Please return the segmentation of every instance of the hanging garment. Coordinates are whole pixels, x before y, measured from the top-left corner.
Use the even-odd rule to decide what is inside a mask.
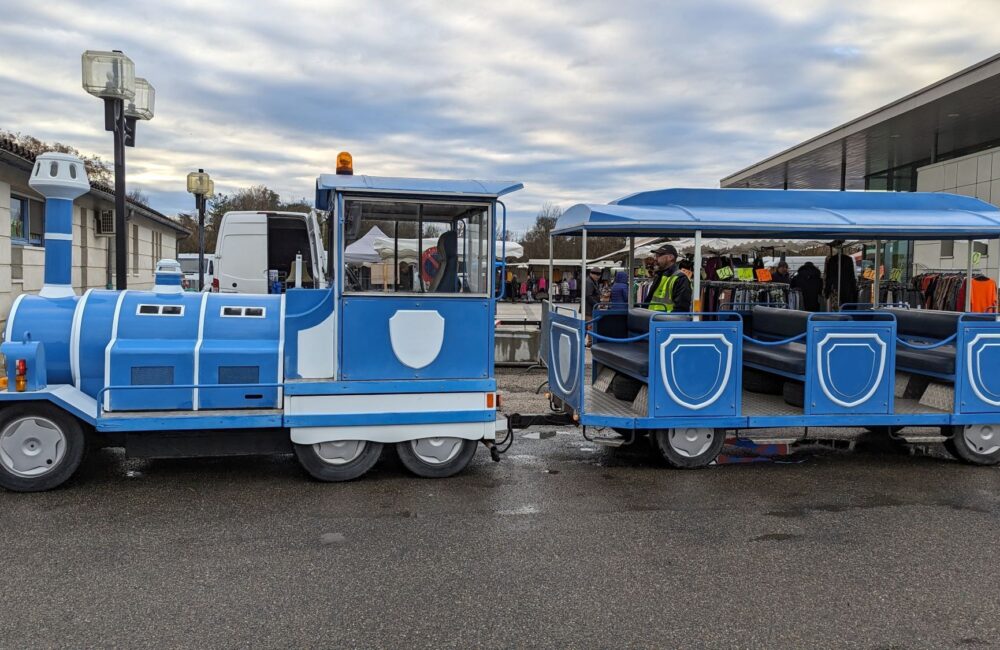
[[[993,279],[983,276],[973,277],[971,284],[971,311],[979,313],[991,312],[995,312],[997,307],[997,287],[996,283]]]

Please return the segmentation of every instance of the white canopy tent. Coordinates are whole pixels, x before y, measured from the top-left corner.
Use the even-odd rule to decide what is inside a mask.
[[[377,239],[386,238],[385,234],[376,226],[370,229],[365,235],[345,248],[344,253],[344,263],[351,264],[378,263],[382,261],[381,257],[374,247],[374,243]]]

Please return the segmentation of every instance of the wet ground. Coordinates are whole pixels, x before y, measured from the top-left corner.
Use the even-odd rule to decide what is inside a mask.
[[[0,494],[0,645],[7,647],[211,646],[374,647],[757,647],[966,648],[1000,646],[1000,469],[964,467],[937,450],[936,457],[833,451],[810,445],[785,462],[739,465],[684,472],[666,469],[642,446],[610,450],[588,443],[574,430],[537,440],[520,437],[499,465],[482,450],[466,473],[443,482],[413,479],[388,452],[374,472],[358,482],[329,486],[307,480],[292,458],[143,462],[108,451],[92,454],[77,479],[60,491],[31,495]],[[509,407],[528,412],[545,401],[531,396],[544,377],[504,372]]]

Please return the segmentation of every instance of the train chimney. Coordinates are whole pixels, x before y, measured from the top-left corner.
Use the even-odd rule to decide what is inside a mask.
[[[75,155],[53,152],[48,152],[38,156],[28,184],[46,199],[45,214],[45,256],[44,285],[39,295],[50,298],[59,298],[75,296],[72,286],[72,250],[73,200],[89,191],[90,186],[83,161]]]

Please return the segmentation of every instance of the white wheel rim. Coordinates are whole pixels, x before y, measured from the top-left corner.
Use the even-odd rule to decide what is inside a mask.
[[[427,438],[409,441],[413,452],[421,461],[430,465],[441,465],[449,462],[457,456],[462,448],[464,440],[460,438],[440,437],[436,438]]]
[[[314,444],[313,448],[316,455],[322,462],[332,465],[346,465],[356,460],[364,451],[367,445],[367,441],[359,440],[348,440],[346,441],[334,441]]]
[[[33,478],[47,474],[57,467],[65,455],[66,447],[66,437],[57,424],[47,418],[32,416],[18,418],[6,425],[0,433],[0,464],[10,473],[20,477]]]
[[[694,458],[705,453],[710,448],[715,433],[713,428],[677,428],[669,430],[668,437],[668,443],[671,449],[683,457]]]
[[[984,455],[991,455],[1000,449],[1000,426],[987,424],[978,424],[964,426],[963,436],[968,448],[974,453]]]

